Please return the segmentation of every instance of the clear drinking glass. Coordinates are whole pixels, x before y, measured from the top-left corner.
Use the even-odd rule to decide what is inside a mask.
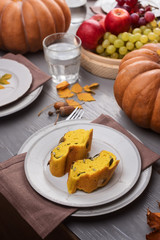
[[[71,84],[77,81],[79,77],[80,60],[81,48],[81,41],[79,37],[73,34],[65,33],[55,33],[46,37],[43,41],[43,47],[45,59],[48,64],[49,68],[49,71],[52,76],[52,78],[53,82],[57,83],[57,84],[61,82],[66,80],[67,81]]]
[[[70,8],[71,14],[71,23],[74,24],[78,24],[82,23],[85,19],[87,11],[87,7],[86,6],[87,0],[66,0],[66,2],[69,8]]]

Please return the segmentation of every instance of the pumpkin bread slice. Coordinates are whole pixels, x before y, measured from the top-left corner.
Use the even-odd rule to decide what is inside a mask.
[[[92,158],[88,159],[79,160],[72,164],[71,169],[70,169],[67,183],[68,191],[70,194],[75,193],[77,189],[82,190],[85,192],[89,193],[97,189],[97,188],[105,186],[111,178],[120,160],[116,160],[116,156],[110,152],[102,150],[99,154]]]
[[[66,173],[70,171],[69,170],[73,162],[79,159],[82,159],[87,157],[87,155],[91,148],[93,132],[93,129],[87,130],[82,129],[78,129],[76,130],[67,132],[61,139],[58,146],[57,146],[53,149],[51,153],[51,157],[49,163],[50,170],[53,176],[60,177],[62,176]]]

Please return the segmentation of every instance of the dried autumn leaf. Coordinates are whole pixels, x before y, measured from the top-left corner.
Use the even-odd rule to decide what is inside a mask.
[[[155,229],[152,232],[146,235],[146,239],[149,240],[160,240],[160,213],[155,213],[151,212],[148,208],[147,213],[147,222],[149,226],[153,229]]]
[[[155,229],[158,230],[159,229],[160,231],[160,213],[152,213],[148,208],[147,213],[147,222],[150,227]]]
[[[78,107],[78,108],[82,108],[82,106],[80,105],[81,104],[76,101],[72,99],[66,99],[66,103],[67,102],[69,106],[74,106],[75,108]]]
[[[7,80],[11,78],[13,76],[10,74],[5,74],[1,77],[5,80]]]
[[[81,93],[83,89],[80,85],[79,83],[76,83],[72,86],[71,91],[73,92],[77,94],[77,93]]]
[[[83,87],[84,91],[89,92],[93,92],[89,87],[88,85],[87,85]]]
[[[157,231],[154,231],[146,235],[146,239],[149,240],[160,240],[160,231],[159,230],[155,230]]]
[[[68,87],[69,85],[70,84],[66,81],[64,81],[56,85],[56,89],[58,90],[62,90]]]
[[[84,91],[92,93],[96,94],[94,93],[96,92],[92,92],[94,91],[90,88],[95,88],[99,86],[99,84],[98,83],[94,83],[90,85],[87,85],[83,87]]]
[[[4,89],[4,86],[0,85],[0,89]]]
[[[4,74],[0,79],[0,84],[6,84],[4,85],[9,84],[11,84],[6,80],[8,80],[13,76],[10,74]]]
[[[81,101],[85,101],[86,102],[91,101],[95,101],[95,100],[91,94],[89,93],[80,93],[78,94],[77,95],[78,99]]]
[[[89,84],[89,88],[94,88],[99,86],[99,83],[94,83],[90,85]]]
[[[74,95],[69,88],[66,88],[62,90],[58,90],[58,94],[60,98],[69,98],[73,96],[74,96]]]

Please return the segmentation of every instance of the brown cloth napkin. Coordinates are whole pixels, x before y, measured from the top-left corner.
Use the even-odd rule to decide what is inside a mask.
[[[56,204],[44,198],[34,191],[28,182],[25,175],[24,170],[24,161],[26,153],[24,153],[19,155],[15,156],[4,162],[0,163],[0,190],[4,197],[9,201],[22,217],[38,234],[42,238],[44,238],[53,230],[65,219],[77,209],[63,206]]]
[[[27,92],[28,95],[30,93],[42,85],[52,77],[42,71],[35,65],[25,57],[24,56],[20,54],[16,54],[8,53],[4,55],[3,58],[14,60],[20,63],[21,63],[27,67],[30,71],[32,75],[32,83],[30,88]],[[25,76],[24,77],[25,79]]]
[[[44,238],[51,232],[64,220],[70,215],[78,209],[72,208],[56,204],[44,198],[32,189],[27,180],[24,171],[24,166],[25,152],[1,163],[0,164],[0,190],[3,195],[12,205],[31,227],[38,233],[41,238]],[[96,123],[101,124],[114,128],[118,130],[130,138],[134,142],[138,149],[140,153],[142,160],[142,169],[144,169],[160,158],[160,156],[149,149],[136,139],[130,134],[118,123],[112,118],[103,114],[92,122]]]
[[[102,8],[99,6],[93,6],[89,8],[91,9],[91,11],[95,14],[106,14],[106,12],[104,12]]]

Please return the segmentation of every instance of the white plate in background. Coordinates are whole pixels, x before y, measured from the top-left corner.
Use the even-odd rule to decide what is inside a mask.
[[[87,0],[66,0],[66,2],[68,6],[68,7],[73,8],[80,7],[86,4],[87,2]]]
[[[32,83],[32,76],[28,68],[22,64],[17,62],[17,61],[6,59],[0,59],[0,77],[1,77],[5,74],[10,74],[13,76],[8,80],[10,83],[11,84],[3,85],[5,87],[4,89],[0,89],[0,107],[2,107],[15,101],[21,97],[27,92],[30,87]]]
[[[6,106],[0,108],[0,117],[2,117],[10,115],[19,111],[23,109],[32,103],[40,94],[43,88],[43,86],[42,86],[38,88],[29,94],[25,96],[24,96],[16,101],[12,103],[11,103]]]
[[[107,13],[113,9],[117,4],[118,3],[114,0],[100,0],[96,1],[96,2],[94,6],[98,6],[102,8],[103,11]],[[159,0],[140,0],[140,4],[141,2],[142,6],[151,5],[153,6],[152,10],[156,17],[160,17],[160,5]],[[154,8],[155,7],[157,8]]]

